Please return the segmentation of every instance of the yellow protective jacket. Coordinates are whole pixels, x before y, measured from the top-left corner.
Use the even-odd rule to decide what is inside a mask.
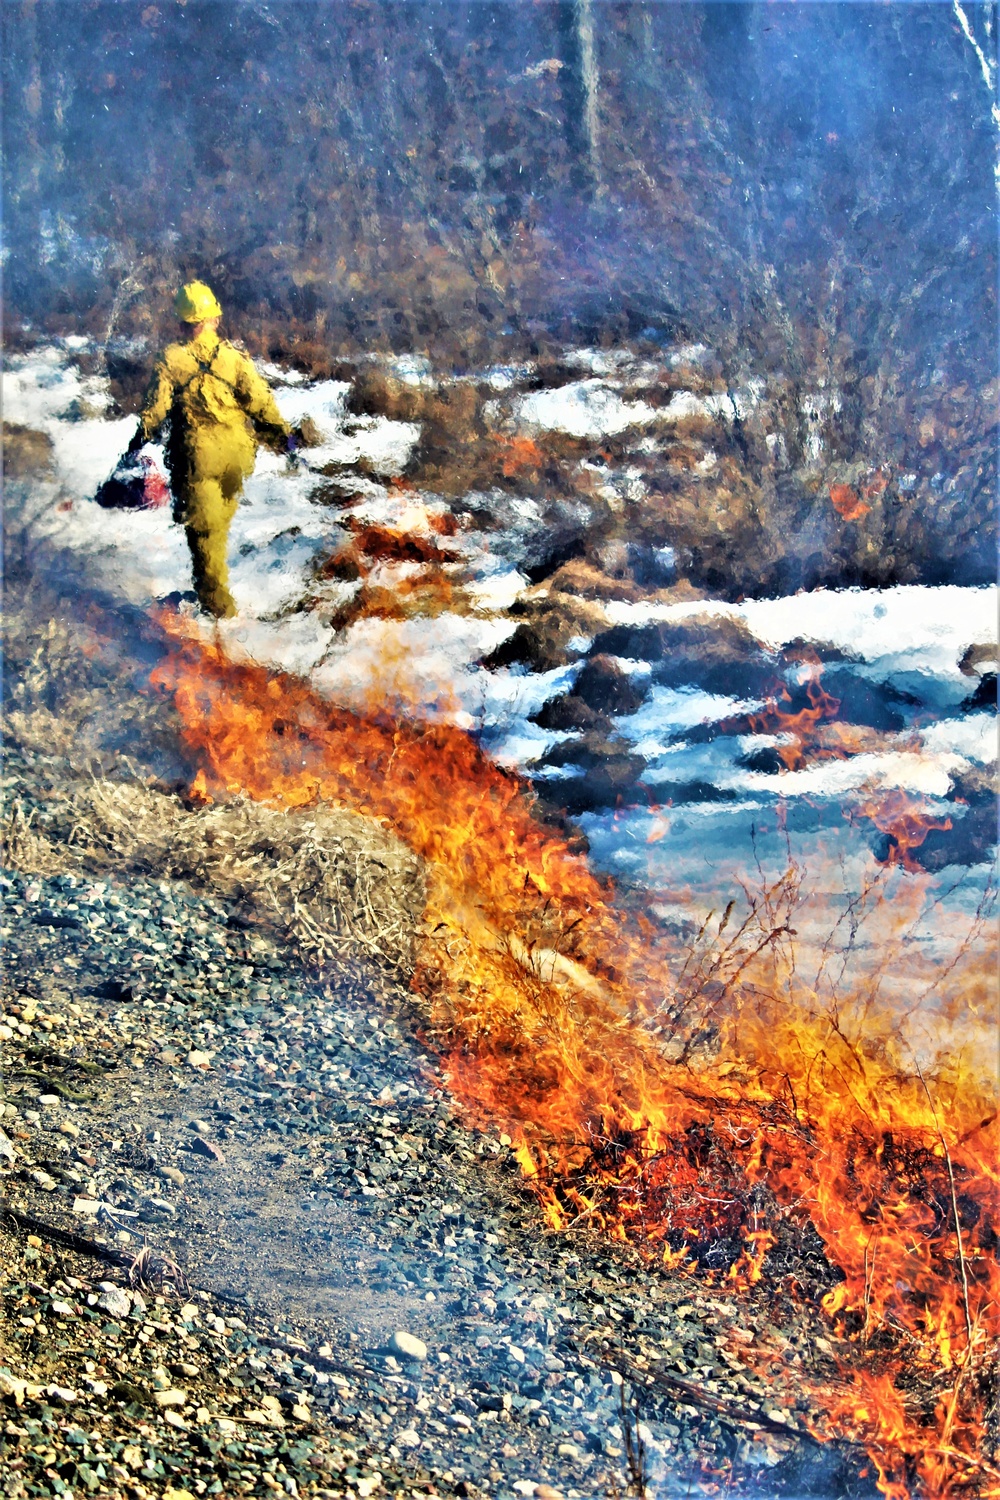
[[[207,330],[188,343],[171,344],[158,358],[140,418],[143,437],[148,440],[156,436],[169,415],[174,429],[172,447],[183,442],[185,436],[196,437],[200,432],[221,427],[240,430],[251,435],[258,429],[270,441],[288,435],[290,429],[279,412],[270,388],[247,357],[212,330]]]

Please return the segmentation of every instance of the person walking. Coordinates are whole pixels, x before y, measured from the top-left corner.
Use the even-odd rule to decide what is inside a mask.
[[[269,387],[247,356],[217,333],[223,310],[211,288],[201,281],[191,281],[178,291],[174,308],[185,328],[186,340],[170,344],[158,358],[128,453],[132,454],[169,424],[166,451],[174,499],[174,519],[184,525],[191,556],[194,587],[202,611],[216,618],[230,618],[238,612],[229,585],[227,557],[229,530],[246,478],[253,472],[259,439],[280,451],[292,451],[302,439],[301,428],[294,432],[281,415]]]

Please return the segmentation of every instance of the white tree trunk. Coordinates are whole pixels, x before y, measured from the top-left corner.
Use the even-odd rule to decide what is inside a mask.
[[[599,111],[599,73],[597,61],[592,5],[591,0],[574,0],[580,63],[580,78],[583,97],[583,126],[587,144],[590,168],[595,182],[600,186],[601,178]]]

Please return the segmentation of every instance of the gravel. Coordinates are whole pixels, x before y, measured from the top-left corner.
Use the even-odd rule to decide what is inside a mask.
[[[570,1499],[627,1487],[622,1372],[630,1432],[642,1422],[647,1471],[659,1494],[712,1492],[721,1465],[731,1487],[786,1494],[814,1470],[833,1494],[852,1492],[839,1452],[802,1440],[803,1418],[820,1421],[803,1392],[817,1356],[813,1333],[793,1315],[774,1328],[775,1308],[737,1301],[702,1282],[639,1266],[634,1254],[586,1236],[549,1234],[505,1144],[458,1121],[412,1031],[411,999],[398,979],[366,962],[309,971],[269,934],[232,925],[233,912],[175,883],[11,872],[2,879],[9,957],[2,1011],[8,1058],[3,1122],[14,1153],[2,1190],[23,1223],[9,1223],[5,1302],[8,1495],[60,1493],[58,1483],[95,1493],[167,1493],[170,1483],[200,1493],[376,1493],[511,1494],[546,1485]],[[60,1244],[56,1232],[84,1237],[117,1267]],[[34,921],[39,909],[74,916],[72,929]],[[23,1233],[27,1216],[52,1228],[53,1236]]]

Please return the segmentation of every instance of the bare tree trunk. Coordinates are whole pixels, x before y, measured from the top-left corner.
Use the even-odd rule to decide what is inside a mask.
[[[575,0],[575,17],[579,54],[580,81],[583,106],[583,129],[587,144],[590,168],[595,184],[600,188],[601,176],[599,110],[599,72],[597,63],[592,0]]]

